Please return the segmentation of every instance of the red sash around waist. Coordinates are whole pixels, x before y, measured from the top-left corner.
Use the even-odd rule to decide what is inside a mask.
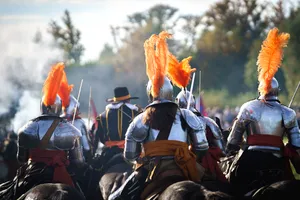
[[[31,149],[29,153],[29,159],[33,162],[40,162],[45,164],[48,166],[53,166],[54,168],[53,182],[55,183],[57,182],[66,184],[70,185],[74,187],[74,184],[66,168],[69,164],[69,161],[67,157],[67,153],[65,151],[59,150],[47,150],[36,148],[35,149]]]
[[[125,145],[125,140],[120,140],[122,141],[109,141],[105,142],[105,146],[110,147],[117,146],[122,149],[124,149]]]
[[[282,137],[278,136],[268,135],[258,134],[254,134],[256,135],[249,135],[247,138],[247,144],[249,145],[266,146],[278,147],[280,148],[284,147],[284,146],[283,142]]]
[[[299,157],[298,153],[297,153],[295,148],[293,148],[290,144],[284,145],[282,137],[278,136],[266,135],[260,135],[256,134],[258,135],[251,135],[247,137],[247,144],[249,145],[268,146],[278,147],[283,149],[283,154],[285,158],[286,164],[286,174],[288,179],[294,179],[294,176],[292,172],[289,160],[294,158],[295,157]],[[295,167],[299,168],[296,166],[295,166]]]

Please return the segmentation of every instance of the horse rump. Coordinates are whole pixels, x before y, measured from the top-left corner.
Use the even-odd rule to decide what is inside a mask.
[[[44,183],[46,184],[41,184],[36,186],[21,196],[18,200],[29,200],[34,199],[53,200],[85,200],[85,197],[78,191],[73,187],[65,184],[55,183]]]
[[[211,191],[207,189],[203,186],[199,184],[192,181],[180,181],[182,182],[178,182],[171,185],[162,193],[161,194],[158,199],[161,200],[175,199],[178,200],[234,200],[236,199],[232,196],[226,193],[219,191]]]
[[[252,197],[253,200],[261,200],[270,199],[274,200],[291,199],[296,199],[300,197],[300,189],[299,191],[300,185],[300,180],[284,180],[286,181],[281,181],[271,184],[262,187],[255,192]]]

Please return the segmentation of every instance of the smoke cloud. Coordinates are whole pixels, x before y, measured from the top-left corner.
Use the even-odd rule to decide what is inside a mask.
[[[30,30],[30,26],[26,27],[7,26],[5,31],[0,31],[0,44],[2,51],[1,50],[0,63],[1,65],[0,70],[1,76],[0,83],[3,87],[0,87],[0,116],[7,116],[7,113],[14,111],[13,119],[6,119],[11,121],[13,127],[12,127],[15,132],[29,120],[38,116],[39,114],[39,101],[42,95],[41,91],[43,82],[52,64],[57,61],[61,60],[61,54],[58,50],[50,48],[48,43],[44,42],[37,44],[32,42],[36,29]]]

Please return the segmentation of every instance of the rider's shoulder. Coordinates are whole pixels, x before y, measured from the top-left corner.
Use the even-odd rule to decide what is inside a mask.
[[[296,112],[292,109],[284,105],[281,105],[281,109],[284,115],[285,114],[292,116],[296,116]]]
[[[147,137],[149,128],[146,124],[143,123],[143,119],[144,113],[142,113],[140,114],[134,118],[129,127],[127,131],[127,135],[132,137],[135,140],[139,142],[144,140]]]
[[[203,118],[205,122],[207,127],[209,127],[211,131],[216,138],[220,138],[221,136],[221,130],[217,123],[212,119],[210,117],[204,116]]]
[[[292,109],[286,106],[282,105],[281,104],[282,115],[283,121],[286,128],[290,128],[295,126],[296,124],[297,119],[296,114],[296,112]]]
[[[252,100],[251,100],[244,103],[242,105],[240,108],[240,110],[241,112],[245,110],[251,109],[251,108],[259,105],[260,103],[260,101],[256,99]]]
[[[97,116],[96,119],[97,120],[104,120],[102,119],[106,118],[106,116],[107,110],[104,111]]]
[[[39,126],[37,121],[34,119],[32,120],[31,120],[21,127],[18,131],[18,135],[22,134],[26,134],[37,133],[38,129]]]
[[[250,116],[256,115],[256,112],[254,111],[260,110],[261,102],[259,100],[255,99],[253,100],[249,100],[251,101],[246,102],[240,107],[239,112],[237,116],[238,119],[248,119],[252,117]]]
[[[189,127],[195,130],[199,130],[204,128],[205,127],[205,123],[204,120],[201,119],[191,111],[190,110],[181,108],[180,110],[181,110],[182,117],[184,118]]]
[[[73,125],[71,123],[64,120],[62,121],[61,121],[57,127],[57,132],[59,132],[59,134],[68,134],[80,137],[82,136],[81,131],[80,131]]]

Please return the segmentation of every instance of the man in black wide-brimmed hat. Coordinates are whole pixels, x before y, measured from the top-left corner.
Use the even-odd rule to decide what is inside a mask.
[[[138,97],[131,97],[127,88],[128,87],[116,87],[114,90],[114,97],[106,100],[109,104],[106,107],[105,111],[103,112],[97,117],[98,127],[95,134],[94,148],[97,149],[99,141],[107,147],[117,146],[122,149],[124,148],[124,144],[125,134],[128,127],[133,118],[140,112],[140,108],[130,103],[130,99],[138,99]]]

